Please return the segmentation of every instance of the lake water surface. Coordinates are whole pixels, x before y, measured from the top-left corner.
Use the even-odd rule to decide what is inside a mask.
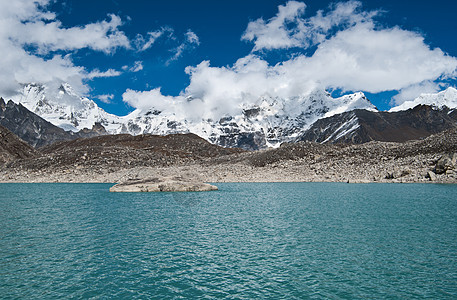
[[[170,299],[174,298],[285,299],[424,298],[457,299],[457,185],[409,184],[277,183],[218,183],[220,191],[197,193],[108,193],[109,184],[0,184],[0,298],[42,299],[79,298],[120,298]]]

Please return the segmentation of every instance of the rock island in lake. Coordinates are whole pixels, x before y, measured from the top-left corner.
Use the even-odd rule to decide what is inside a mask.
[[[110,188],[110,192],[187,192],[210,191],[219,189],[216,186],[209,184],[190,179],[185,178],[178,176],[174,177],[170,177],[154,178],[143,180],[131,180],[117,184]]]

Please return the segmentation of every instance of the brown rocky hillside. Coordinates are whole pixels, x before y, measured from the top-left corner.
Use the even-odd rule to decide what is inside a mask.
[[[18,159],[22,159],[29,158],[36,156],[37,152],[33,148],[11,132],[6,128],[0,125],[0,163],[2,163]]]

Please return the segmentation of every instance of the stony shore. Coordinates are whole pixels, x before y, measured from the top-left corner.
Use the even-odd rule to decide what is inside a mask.
[[[188,154],[179,156],[177,155],[146,159],[129,150],[116,149],[117,156],[106,156],[107,151],[111,154],[114,150],[104,148],[93,154],[86,148],[71,148],[72,158],[59,152],[32,159],[16,161],[2,166],[0,173],[0,182],[106,182],[112,183],[156,177],[185,176],[204,182],[346,182],[354,183],[381,182],[424,183],[428,182],[443,183],[457,183],[457,131],[453,130],[435,135],[423,140],[400,143],[372,142],[356,145],[325,145],[309,142],[286,144],[276,149],[194,158]],[[143,154],[145,149],[136,150]]]
[[[2,171],[0,175],[0,182],[63,182],[112,183],[130,180],[154,177],[167,177],[179,175],[196,178],[201,181],[214,183],[221,182],[344,182],[357,183],[380,182],[392,182],[411,183],[416,182],[457,183],[457,173],[450,169],[442,174],[435,174],[433,170],[440,155],[419,155],[414,157],[393,159],[385,158],[376,163],[360,158],[356,160],[352,159],[336,158],[331,161],[321,161],[317,159],[309,160],[305,158],[294,160],[281,161],[263,166],[254,166],[241,162],[212,164],[198,163],[168,166],[144,167],[136,167],[125,169],[104,168],[96,169],[88,168],[58,169],[51,172],[46,170],[35,171],[17,170],[6,172]]]

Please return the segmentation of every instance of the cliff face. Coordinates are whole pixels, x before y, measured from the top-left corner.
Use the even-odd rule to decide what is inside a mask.
[[[447,108],[438,109],[427,105],[419,105],[414,108],[405,111],[391,112],[378,112],[363,110],[356,110],[337,115],[319,120],[312,125],[310,129],[297,139],[297,141],[312,141],[320,143],[363,143],[371,141],[400,142],[419,139],[453,128],[457,127],[457,115],[456,110],[451,110]]]
[[[17,159],[31,158],[37,155],[36,151],[29,145],[23,141],[6,128],[0,125],[0,163],[5,163]]]

